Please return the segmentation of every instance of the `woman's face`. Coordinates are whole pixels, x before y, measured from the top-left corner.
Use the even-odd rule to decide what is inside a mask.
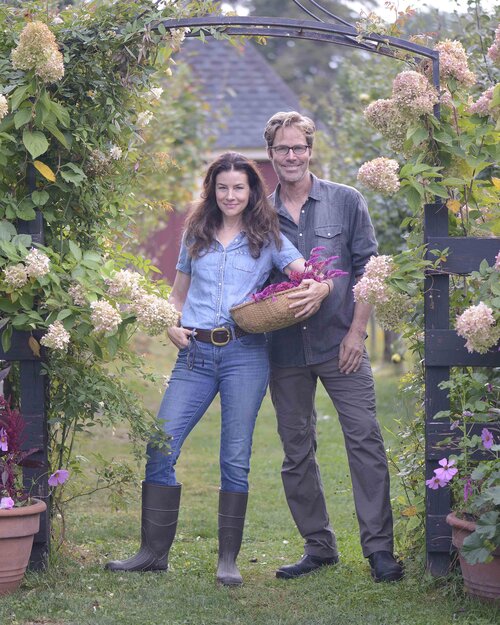
[[[216,200],[218,207],[226,218],[233,219],[240,216],[248,205],[250,194],[250,189],[247,174],[242,171],[232,170],[219,173],[216,177],[215,182],[215,188]]]

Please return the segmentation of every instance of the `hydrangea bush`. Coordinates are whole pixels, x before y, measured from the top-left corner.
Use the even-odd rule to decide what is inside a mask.
[[[406,491],[399,507],[407,529],[406,539],[416,547],[414,536],[421,536],[423,545],[424,493],[422,481],[424,450],[422,376],[423,348],[423,273],[439,273],[441,264],[448,256],[449,250],[427,250],[423,244],[423,205],[439,200],[448,212],[450,236],[500,237],[500,173],[498,169],[499,144],[498,137],[500,106],[499,64],[500,26],[480,13],[479,3],[463,22],[473,25],[475,37],[469,48],[477,53],[472,59],[460,41],[447,40],[434,44],[440,55],[440,91],[431,84],[431,62],[404,58],[405,68],[393,79],[391,96],[368,103],[364,118],[387,143],[388,153],[362,165],[357,180],[378,193],[406,200],[413,214],[401,224],[407,229],[408,250],[397,255],[372,258],[363,277],[355,288],[355,299],[372,304],[382,327],[399,331],[415,357],[415,373],[408,375],[401,381],[414,398],[417,416],[403,431],[401,451],[392,458]],[[498,396],[489,391],[498,375],[498,369],[452,368],[449,389],[460,387],[460,397],[450,396],[452,406],[446,415],[459,425],[449,439],[489,453],[484,465],[474,473],[475,458],[462,453],[443,461],[426,487],[464,485],[461,480],[476,479],[476,496],[469,499],[468,512],[480,517],[481,511],[473,502],[485,503],[487,495],[478,493],[481,478],[488,477],[488,493],[496,493],[499,487],[497,441],[488,448],[490,429],[484,426],[486,438],[470,433],[465,417],[469,414],[474,423],[498,422]],[[484,353],[497,348],[500,337],[500,252],[491,266],[485,261],[470,276],[450,275],[450,308],[452,325],[470,352]],[[486,549],[478,550],[477,536],[472,559],[483,562],[498,543],[500,523],[497,515],[487,531],[493,531]],[[465,510],[462,496],[454,492],[457,510]],[[491,500],[483,511],[490,513]],[[422,43],[429,45],[427,37]]]
[[[23,3],[21,7],[0,7],[0,297],[2,348],[9,350],[13,329],[30,333],[29,344],[36,356],[42,356],[50,379],[49,415],[52,471],[82,472],[72,453],[74,435],[96,424],[126,422],[133,441],[143,440],[151,434],[152,418],[129,389],[124,378],[128,368],[139,374],[143,365],[130,347],[138,328],[155,336],[177,321],[177,313],[168,302],[169,286],[153,278],[158,271],[136,252],[134,233],[142,217],[141,190],[150,171],[157,172],[158,157],[145,149],[149,128],[169,80],[176,84],[171,72],[172,54],[179,48],[186,33],[182,30],[167,32],[160,20],[214,12],[212,1],[158,3],[152,0],[118,1],[111,3],[83,3],[52,14],[43,3]],[[136,475],[133,469],[101,458],[100,484],[120,484]],[[44,244],[34,240],[22,225],[37,218],[43,222]],[[184,97],[177,91],[177,108]],[[171,171],[166,179],[170,182],[176,177]]]

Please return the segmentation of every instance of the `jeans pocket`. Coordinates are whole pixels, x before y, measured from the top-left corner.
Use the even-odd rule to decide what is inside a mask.
[[[265,334],[248,334],[237,338],[238,343],[246,347],[259,347],[267,345],[267,338]]]

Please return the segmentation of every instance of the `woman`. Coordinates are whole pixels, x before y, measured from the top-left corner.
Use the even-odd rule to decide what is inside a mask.
[[[241,545],[248,493],[248,479],[253,431],[257,414],[266,391],[269,375],[269,364],[265,334],[247,334],[234,324],[228,309],[248,299],[250,294],[260,290],[274,267],[288,274],[293,270],[304,271],[304,258],[280,233],[277,215],[267,200],[263,181],[254,164],[238,153],[224,153],[210,165],[204,179],[202,200],[188,219],[170,300],[182,315],[182,326],[168,328],[168,337],[180,351],[159,411],[159,418],[165,422],[165,431],[170,440],[167,452],[151,443],[148,447],[148,457],[142,491],[142,541],[139,553],[128,560],[108,562],[107,568],[114,571],[146,571],[167,569],[168,552],[175,536],[179,507],[181,487],[176,478],[175,467],[184,440],[209,407],[218,392],[221,400],[220,486],[219,501],[219,556],[217,579],[223,585],[238,585],[243,582],[235,561]]]

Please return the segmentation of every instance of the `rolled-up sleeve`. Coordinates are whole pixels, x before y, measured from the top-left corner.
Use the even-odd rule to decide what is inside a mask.
[[[176,270],[180,271],[187,274],[191,274],[191,258],[189,255],[185,242],[185,238],[183,238],[180,249],[179,254],[178,260],[176,266]]]
[[[378,246],[373,225],[371,220],[366,202],[362,195],[357,192],[354,198],[355,206],[352,212],[353,220],[351,226],[351,233],[350,246],[353,272],[356,277],[362,275],[365,267],[370,257],[377,254]]]
[[[273,265],[281,271],[292,262],[303,257],[302,255],[297,249],[282,233],[281,235],[282,245],[279,251],[276,248],[274,244],[273,257]]]

